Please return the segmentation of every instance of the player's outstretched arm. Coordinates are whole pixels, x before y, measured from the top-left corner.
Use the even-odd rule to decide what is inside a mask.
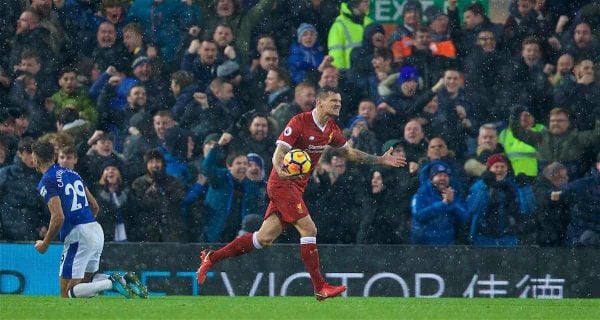
[[[48,201],[48,205],[51,215],[49,226],[48,230],[43,240],[37,240],[35,246],[36,250],[43,254],[46,252],[50,243],[56,236],[61,228],[64,221],[64,214],[62,208],[61,202],[59,196],[54,196]]]
[[[392,155],[393,149],[394,148],[390,148],[386,153],[381,156],[372,155],[346,145],[340,149],[344,157],[352,161],[360,163],[373,165],[377,164],[380,165],[384,165],[396,167],[405,166],[407,163],[405,157],[398,155]]]

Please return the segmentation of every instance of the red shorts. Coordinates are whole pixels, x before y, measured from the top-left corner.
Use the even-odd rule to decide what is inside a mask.
[[[302,197],[304,191],[294,184],[290,183],[275,183],[267,185],[267,191],[270,201],[265,214],[265,219],[274,214],[278,216],[283,223],[290,224],[309,215],[308,209]]]

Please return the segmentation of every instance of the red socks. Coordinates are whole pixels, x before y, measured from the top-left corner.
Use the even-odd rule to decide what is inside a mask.
[[[247,233],[238,237],[220,249],[215,251],[210,255],[210,259],[212,263],[216,263],[227,258],[237,256],[248,253],[255,248],[252,238],[254,233]]]
[[[312,238],[316,242],[314,237],[303,237],[301,240],[301,256],[306,269],[310,275],[314,287],[316,292],[320,291],[325,283],[320,271],[320,267],[318,250],[315,242],[311,243],[307,241],[302,241],[306,238]]]

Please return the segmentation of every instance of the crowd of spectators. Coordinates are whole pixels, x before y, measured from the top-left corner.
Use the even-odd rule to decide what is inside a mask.
[[[600,81],[596,80],[600,58],[600,1],[513,0],[504,24],[492,22],[479,2],[458,8],[456,0],[445,1],[443,8],[405,0],[393,31],[375,22],[368,16],[369,0],[6,0],[0,14],[0,240],[27,241],[43,238],[50,214],[35,189],[41,176],[34,168],[30,148],[35,139],[44,139],[54,144],[59,165],[79,171],[102,208],[98,218],[109,241],[228,242],[237,235],[257,230],[267,204],[266,182],[277,137],[291,116],[314,108],[316,90],[327,85],[341,89],[344,104],[338,121],[352,147],[377,155],[389,150],[406,156],[408,165],[402,168],[370,168],[348,162],[333,149],[326,149],[306,188],[306,200],[319,231],[319,242],[339,244],[512,245],[572,246],[600,244]],[[295,234],[286,234],[280,241],[298,242]]]

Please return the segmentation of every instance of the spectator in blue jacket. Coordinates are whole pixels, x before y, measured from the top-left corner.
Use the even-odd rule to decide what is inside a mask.
[[[452,187],[450,187],[450,177],[451,171],[448,165],[442,161],[438,161],[430,166],[429,173],[429,180],[422,184],[413,198],[411,206],[412,208],[412,219],[411,242],[415,244],[438,245],[449,245],[454,244],[456,236],[456,231],[460,224],[465,223],[469,220],[469,214],[465,207],[464,203]]]
[[[297,43],[291,44],[290,53],[288,59],[288,68],[291,74],[292,80],[295,85],[307,79],[307,73],[317,74],[319,66],[323,60],[325,55],[323,51],[319,46],[316,29],[313,25],[306,23],[301,23],[297,30]]]
[[[509,174],[509,161],[503,154],[494,154],[487,159],[486,166],[487,170],[482,173],[481,178],[471,186],[467,201],[467,207],[472,218],[470,232],[471,241],[476,245],[489,246],[514,246],[520,243],[519,237],[525,233],[528,220],[532,215],[535,209],[535,199],[530,185],[518,185]]]
[[[226,168],[219,164],[225,144],[222,137],[217,144],[210,150],[202,164],[202,171],[207,176],[208,186],[205,202],[207,209],[207,216],[205,220],[203,235],[203,242],[228,242],[237,236],[245,216],[249,214],[259,214],[258,209],[259,187],[245,176],[248,168],[248,159],[246,155],[233,152],[226,157]]]

